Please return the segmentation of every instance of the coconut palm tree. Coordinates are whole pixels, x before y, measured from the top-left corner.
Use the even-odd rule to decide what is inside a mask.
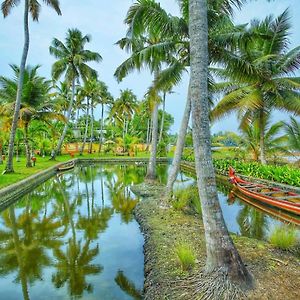
[[[14,113],[12,123],[9,144],[7,164],[5,169],[6,173],[14,173],[13,164],[13,156],[15,135],[18,123],[21,102],[21,98],[23,86],[24,74],[28,53],[29,47],[29,13],[32,17],[33,21],[38,21],[40,12],[40,8],[41,6],[37,0],[24,0],[25,4],[24,9],[24,43],[21,62],[20,67],[20,73],[18,81],[17,95],[15,101]],[[8,16],[14,7],[19,5],[21,1],[19,0],[5,0],[2,2],[1,9],[4,17]],[[58,15],[61,15],[59,0],[42,0],[45,4],[51,7],[56,11]]]
[[[167,90],[178,84],[189,66],[189,43],[188,20],[188,1],[179,1],[182,14],[181,17],[173,16],[163,9],[160,4],[153,0],[140,0],[131,6],[127,15],[126,23],[130,24],[127,36],[118,43],[123,47],[136,50],[131,60],[129,58],[117,71],[117,76],[126,76],[133,68],[142,68],[144,58],[157,57],[167,64],[167,68],[157,74],[153,86],[158,90]],[[236,43],[247,37],[244,31],[245,26],[235,26],[230,18],[233,14],[233,7],[241,8],[243,1],[239,0],[229,0],[213,1],[208,1],[209,17],[209,47],[211,63],[219,63],[224,60],[222,53],[235,47]],[[187,129],[191,111],[190,99],[187,99],[177,144],[167,186],[167,194],[168,196],[171,192],[178,173]],[[141,34],[150,30],[162,38],[146,47],[141,47],[131,36]]]
[[[259,33],[261,37],[258,36],[244,46],[238,48],[234,53],[228,54],[228,60],[229,68],[219,69],[215,67],[214,72],[226,81],[215,85],[215,90],[226,94],[212,111],[212,119],[220,118],[232,112],[237,112],[241,122],[240,128],[246,125],[255,119],[259,120],[261,129],[260,134],[260,159],[262,164],[266,164],[265,149],[265,126],[267,117],[272,111],[277,110],[300,114],[300,78],[294,76],[294,72],[300,68],[300,46],[290,50],[288,48],[289,41],[290,19],[288,9],[276,18],[269,16],[262,22],[252,21],[252,31]]]
[[[57,60],[52,67],[52,75],[55,81],[65,73],[65,81],[71,83],[72,93],[66,117],[66,123],[56,149],[55,153],[52,154],[55,159],[56,154],[60,152],[69,124],[70,117],[72,112],[75,95],[75,83],[81,79],[85,82],[90,78],[96,78],[97,74],[95,70],[90,67],[87,63],[94,62],[99,62],[103,59],[99,53],[88,50],[85,49],[85,45],[90,42],[91,38],[89,35],[83,35],[79,29],[69,29],[66,36],[65,43],[64,43],[57,39],[53,39],[52,44],[49,49],[51,53]]]
[[[267,124],[264,124],[264,128],[265,132],[264,131],[265,143],[265,152],[269,157],[276,154],[281,153],[286,153],[288,152],[286,147],[287,135],[280,135],[280,133],[283,128],[283,123],[281,121],[271,125],[269,124],[269,120],[267,120]],[[252,154],[252,158],[256,161],[260,160],[259,159],[260,151],[260,143],[261,129],[259,120],[255,120],[255,122],[246,126],[246,127],[242,129],[242,135],[241,146],[248,154]]]
[[[189,24],[190,46],[190,64],[191,68],[190,77],[190,93],[192,105],[192,118],[193,138],[195,158],[195,164],[197,176],[197,184],[201,201],[203,223],[204,224],[207,254],[206,267],[205,267],[207,274],[215,273],[218,279],[214,281],[214,289],[220,288],[218,298],[223,298],[225,291],[221,289],[219,284],[224,284],[225,279],[243,286],[247,287],[251,286],[252,278],[243,263],[235,247],[226,227],[218,199],[215,175],[212,161],[210,129],[209,122],[208,81],[208,67],[209,63],[208,54],[208,11],[207,0],[189,0]],[[199,284],[205,285],[205,280]],[[209,284],[211,287],[211,282],[209,279]]]
[[[124,140],[125,136],[128,132],[129,121],[131,120],[138,106],[137,101],[137,99],[136,95],[132,92],[132,90],[127,89],[125,90],[121,90],[119,98],[116,99],[112,106],[110,111],[110,115],[114,117],[117,121],[117,123],[122,124],[123,128],[123,131],[122,136]]]
[[[290,117],[290,122],[284,122],[284,128],[287,136],[288,146],[291,150],[298,151],[300,151],[300,124],[294,117]]]
[[[28,131],[32,120],[41,120],[49,122],[52,119],[64,120],[64,116],[59,113],[52,112],[53,105],[49,99],[50,82],[44,78],[39,76],[37,72],[40,66],[31,67],[27,66],[24,71],[23,88],[21,98],[21,102],[19,114],[19,123],[24,129],[24,141],[26,152],[26,166],[31,168],[31,152],[29,144],[29,133]],[[4,77],[0,77],[0,97],[3,99],[4,103],[1,108],[0,115],[11,116],[14,109],[16,96],[18,88],[18,84],[20,73],[20,69],[15,65],[10,65],[14,73],[14,79]]]
[[[100,153],[102,148],[103,142],[103,137],[104,131],[103,133],[104,127],[104,109],[105,105],[107,105],[112,104],[114,100],[112,95],[109,93],[107,85],[103,82],[102,81],[98,81],[99,91],[99,97],[96,101],[97,103],[101,105],[101,112],[100,127],[100,131],[99,144],[98,153]]]

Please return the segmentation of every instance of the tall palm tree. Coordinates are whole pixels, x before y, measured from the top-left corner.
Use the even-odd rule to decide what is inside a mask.
[[[208,54],[208,13],[207,0],[189,0],[189,24],[190,46],[190,64],[191,68],[190,81],[190,94],[192,102],[192,116],[193,138],[197,179],[197,184],[201,201],[202,214],[205,232],[207,254],[206,265],[206,273],[216,273],[219,277],[221,281],[225,279],[247,287],[251,285],[253,279],[245,267],[238,253],[228,232],[222,213],[218,198],[215,175],[212,161],[210,128],[209,123],[208,80],[208,67],[209,63]],[[224,291],[222,291],[220,297],[221,299]]]
[[[101,105],[101,112],[100,127],[100,131],[99,144],[98,153],[100,153],[102,148],[103,143],[104,125],[104,109],[105,105],[112,104],[114,100],[112,95],[109,93],[107,85],[103,82],[102,81],[98,81],[99,92],[99,96],[97,100],[96,99],[97,103]]]
[[[21,96],[22,102],[20,106],[19,117],[19,123],[24,129],[24,141],[26,152],[26,166],[31,168],[31,152],[29,144],[29,127],[32,120],[40,120],[48,122],[52,119],[65,120],[62,114],[53,112],[53,106],[49,98],[50,82],[44,78],[39,76],[37,72],[40,66],[38,65],[33,67],[27,66],[24,71],[24,75],[23,88]],[[0,97],[4,102],[0,110],[0,115],[11,116],[14,109],[16,96],[18,88],[18,84],[20,73],[20,69],[15,65],[10,65],[14,73],[14,78],[12,79],[5,77],[0,77]]]
[[[276,18],[269,16],[263,22],[253,21],[251,30],[261,35],[261,37],[257,36],[251,40],[246,45],[238,47],[234,53],[228,53],[229,68],[219,69],[215,67],[214,72],[226,81],[216,84],[215,89],[225,94],[224,98],[217,104],[212,113],[212,118],[220,118],[232,112],[237,112],[241,121],[241,127],[246,126],[248,122],[258,119],[262,130],[260,132],[260,159],[262,164],[266,164],[265,149],[265,129],[266,119],[272,111],[278,110],[300,114],[300,78],[294,76],[294,72],[300,68],[300,46],[290,50],[288,48],[289,41],[290,19],[288,9]]]
[[[15,103],[14,113],[12,123],[9,144],[7,164],[5,169],[6,173],[14,173],[13,164],[13,158],[15,135],[18,123],[21,101],[22,90],[23,88],[24,72],[26,64],[28,54],[29,46],[29,14],[31,14],[33,21],[38,21],[40,12],[40,3],[36,0],[25,0],[24,13],[24,43],[22,57],[20,65],[20,73],[18,83],[17,93]],[[19,5],[21,1],[19,0],[5,0],[2,2],[1,9],[4,17],[7,17],[15,6]],[[51,7],[56,11],[58,15],[61,15],[59,4],[59,0],[42,0],[45,4]]]
[[[66,123],[56,149],[55,153],[52,154],[55,159],[56,154],[60,152],[69,124],[69,120],[72,112],[75,95],[75,83],[81,79],[85,82],[90,78],[96,78],[98,73],[87,64],[90,62],[99,62],[103,59],[99,53],[88,50],[85,49],[85,45],[90,42],[91,38],[89,35],[83,35],[79,29],[69,29],[66,36],[65,44],[57,39],[53,39],[52,44],[49,49],[51,54],[58,59],[52,67],[52,77],[56,80],[64,74],[65,74],[65,80],[71,83],[72,93],[66,117]]]
[[[163,63],[165,55],[163,51],[156,52],[156,55],[151,54],[152,46],[158,43],[162,39],[162,35],[155,28],[151,27],[144,28],[142,24],[143,12],[140,14],[139,6],[149,2],[156,4],[155,1],[149,0],[139,0],[130,7],[126,17],[125,22],[128,26],[127,34],[125,38],[121,39],[117,43],[121,48],[126,50],[131,53],[131,56],[118,67],[115,73],[116,78],[120,81],[131,72],[134,70],[140,71],[144,66],[148,67],[151,73],[154,74],[154,78],[157,77]],[[156,178],[156,163],[158,134],[158,110],[161,99],[159,96],[159,90],[153,87],[149,93],[148,93],[153,103],[152,118],[152,135],[150,156],[146,178],[151,180]]]
[[[128,72],[134,68],[143,66],[143,58],[156,57],[163,61],[167,64],[167,68],[159,72],[154,81],[153,86],[159,90],[167,90],[178,84],[189,66],[189,43],[188,20],[188,1],[179,1],[182,14],[183,15],[179,17],[171,15],[161,7],[159,3],[153,0],[139,0],[129,8],[128,16],[126,22],[134,24],[129,27],[127,38],[121,40],[120,45],[127,48],[134,49],[138,48],[137,42],[130,38],[130,35],[137,35],[149,30],[153,31],[161,37],[154,43],[146,47],[138,49],[133,56],[133,59],[127,61],[123,68],[118,69],[117,76],[125,76]],[[224,0],[216,1],[212,0],[208,1],[209,17],[209,42],[210,58],[213,63],[219,63],[224,60],[222,53],[235,47],[236,43],[242,39],[245,35],[244,30],[245,26],[235,26],[230,18],[233,14],[233,7],[240,8],[243,2],[242,0]],[[167,194],[168,196],[171,192],[179,170],[182,153],[191,110],[190,100],[188,97],[177,142],[176,148],[167,186]]]

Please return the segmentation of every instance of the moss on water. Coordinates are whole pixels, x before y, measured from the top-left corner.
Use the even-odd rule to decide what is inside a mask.
[[[199,274],[205,264],[206,254],[203,223],[198,215],[188,214],[187,212],[177,211],[172,208],[167,209],[161,208],[159,204],[165,188],[160,185],[144,184],[132,188],[134,192],[142,196],[143,200],[136,207],[135,214],[145,236],[145,300],[182,299],[193,299],[192,292],[190,288],[190,278]],[[300,265],[300,259],[294,254],[277,250],[268,243],[244,237],[233,235],[233,239],[247,267],[254,276],[256,282],[255,289],[247,294],[247,299],[299,299]],[[191,271],[183,271],[176,255],[176,245],[181,243],[191,245],[193,251],[196,255],[196,265]]]

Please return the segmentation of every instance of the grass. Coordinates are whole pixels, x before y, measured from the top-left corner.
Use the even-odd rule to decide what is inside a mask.
[[[179,189],[174,192],[174,200],[172,201],[172,205],[174,209],[178,210],[182,210],[186,207],[188,206],[192,208],[194,212],[200,215],[202,213],[200,200],[199,198],[198,189],[196,185],[192,185],[183,189]]]
[[[20,161],[18,162],[14,159],[14,169],[15,173],[2,175],[3,170],[4,172],[6,160],[0,167],[0,189],[22,180],[34,174],[44,170],[61,162],[67,161],[71,159],[70,155],[57,156],[56,161],[49,160],[49,157],[37,157],[36,166],[29,168],[25,168],[26,162],[25,157],[20,157]],[[104,154],[98,155],[98,152],[93,154],[84,154],[83,156],[75,155],[75,158],[79,157],[84,158],[123,158],[120,156],[116,156],[113,154]],[[144,153],[140,152],[136,157],[145,158],[149,157],[149,153]]]
[[[298,244],[299,243],[296,229],[292,227],[286,225],[284,226],[279,226],[275,228],[270,237],[269,240],[270,243],[277,248],[287,251],[289,250],[293,250]]]
[[[194,290],[192,286],[195,278],[198,278],[205,266],[206,256],[205,236],[202,220],[197,215],[178,210],[171,209],[163,209],[160,207],[161,197],[165,187],[156,186],[156,193],[150,193],[136,206],[136,216],[141,226],[142,231],[145,235],[145,270],[152,270],[145,273],[145,298],[150,299],[195,299]],[[251,291],[247,299],[277,299],[279,295],[284,295],[284,299],[299,299],[299,291],[295,287],[295,278],[299,278],[299,258],[298,253],[290,252],[274,251],[274,247],[270,243],[237,235],[231,235],[232,238],[244,262],[253,275],[257,283],[255,290]],[[182,270],[175,247],[181,244],[192,245],[192,249],[196,258],[194,268],[188,273]],[[145,191],[141,186],[141,194]]]
[[[195,265],[196,261],[196,258],[193,252],[193,251],[189,245],[185,243],[183,243],[176,246],[175,251],[176,254],[180,263],[181,267],[183,271],[189,271],[193,269]]]

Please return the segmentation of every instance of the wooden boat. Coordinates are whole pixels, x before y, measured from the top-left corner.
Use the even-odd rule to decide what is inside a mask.
[[[64,171],[71,169],[75,167],[75,162],[74,161],[67,163],[59,166],[58,168],[57,166],[57,170],[61,172]]]
[[[273,207],[271,207],[261,202],[247,196],[246,196],[240,192],[236,189],[234,189],[230,194],[229,199],[228,201],[229,205],[235,202],[237,200],[235,199],[241,200],[245,202],[251,206],[257,209],[262,212],[267,214],[278,220],[279,220],[288,224],[294,224],[300,226],[300,216],[298,216],[292,213]]]
[[[231,166],[229,169],[229,176],[230,180],[242,194],[261,202],[274,207],[300,215],[300,195],[293,192],[284,191],[278,188],[273,187],[269,187],[265,185],[261,184],[257,184],[246,181],[235,175],[235,171]]]

